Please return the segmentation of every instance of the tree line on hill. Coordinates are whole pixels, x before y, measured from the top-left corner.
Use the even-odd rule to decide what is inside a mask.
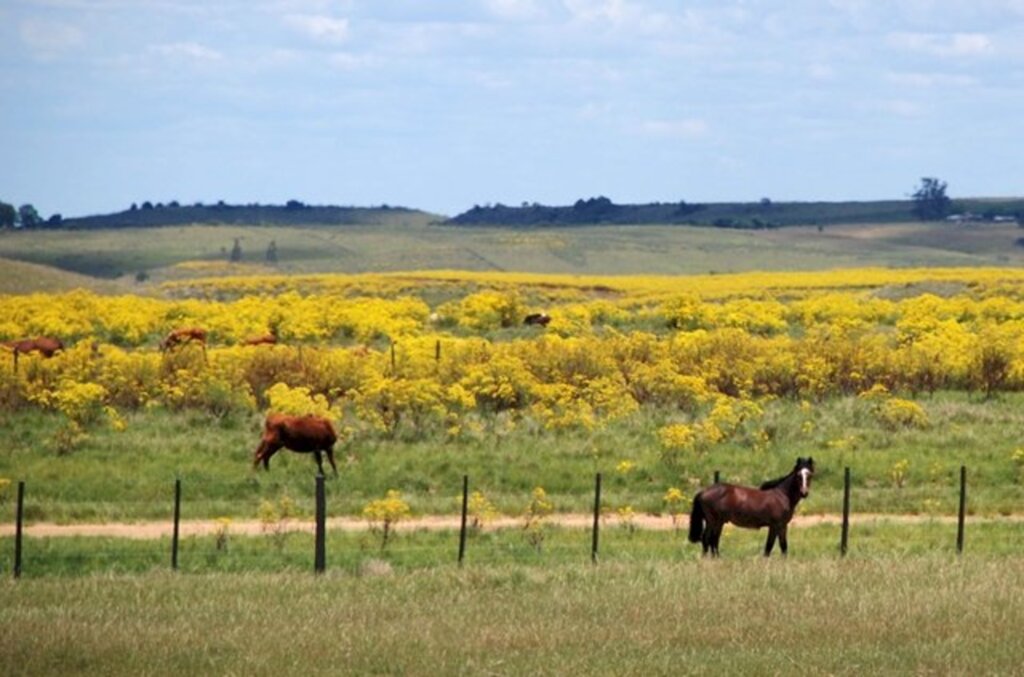
[[[527,227],[605,224],[677,224],[748,229],[759,229],[798,225],[825,225],[843,223],[868,223],[942,220],[955,215],[971,215],[973,221],[1012,219],[1024,222],[1024,200],[953,200],[947,196],[947,183],[932,177],[925,177],[907,200],[830,202],[777,202],[765,197],[756,202],[690,203],[683,201],[672,203],[616,204],[604,196],[576,201],[572,206],[549,206],[536,203],[524,203],[517,207],[500,204],[477,206],[450,219],[446,223],[459,226],[512,226]]]
[[[644,224],[691,225],[729,228],[758,229],[797,225],[816,225],[820,228],[828,224],[951,220],[964,221],[1024,221],[1024,199],[971,199],[953,200],[947,196],[947,184],[934,177],[924,177],[914,192],[903,200],[828,202],[775,202],[766,196],[755,202],[688,203],[684,201],[637,204],[617,204],[604,195],[580,200],[569,206],[551,206],[524,202],[518,207],[499,204],[478,205],[442,223],[458,226],[482,226],[523,227]],[[183,205],[176,201],[134,203],[126,210],[106,215],[66,218],[57,213],[44,220],[30,203],[17,208],[0,200],[0,227],[84,229],[170,226],[194,224],[268,225],[362,225],[378,223],[384,215],[399,213],[431,216],[418,210],[384,205],[373,207],[312,206],[293,199],[282,205],[233,205],[224,203]]]
[[[352,225],[374,223],[380,215],[400,213],[421,213],[413,209],[383,205],[375,207],[364,207],[325,205],[309,205],[297,200],[290,200],[283,205],[266,205],[257,203],[234,205],[219,201],[213,204],[196,203],[185,205],[173,200],[166,203],[146,201],[132,204],[128,209],[110,214],[70,218],[56,214],[44,220],[30,203],[16,209],[8,203],[0,201],[0,227],[82,229],[172,226],[195,224],[252,225]]]

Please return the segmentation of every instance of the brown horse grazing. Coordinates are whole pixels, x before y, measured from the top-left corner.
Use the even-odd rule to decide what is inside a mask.
[[[808,495],[814,471],[814,460],[810,458],[798,458],[792,471],[786,476],[765,482],[757,489],[727,484],[716,484],[697,493],[693,500],[688,540],[693,543],[702,542],[704,555],[718,556],[719,541],[722,529],[727,521],[741,527],[758,529],[767,526],[769,531],[764,553],[766,557],[770,555],[777,537],[784,557],[788,553],[787,535],[788,525],[800,500]]]
[[[326,418],[314,415],[296,416],[274,413],[267,416],[264,429],[260,443],[254,455],[253,468],[258,467],[261,461],[265,469],[269,471],[269,460],[279,450],[283,448],[302,453],[313,452],[321,476],[323,472],[321,452],[325,452],[335,475],[338,475],[333,452],[333,447],[337,439],[337,435],[331,422]]]
[[[193,341],[199,343],[205,352],[207,336],[207,330],[196,327],[189,327],[187,328],[180,328],[172,330],[160,343],[161,352],[165,352],[170,349]]]
[[[244,340],[243,345],[249,346],[270,345],[276,345],[278,342],[278,338],[276,334],[272,333],[269,333],[264,335],[250,337]]]
[[[18,341],[10,341],[3,344],[6,347],[11,349],[13,354],[13,369],[17,373],[20,354],[27,354],[33,352],[37,352],[45,358],[51,358],[58,352],[64,350],[64,344],[59,339],[48,337],[38,337],[33,339],[25,339]]]
[[[37,352],[46,358],[52,358],[56,352],[64,350],[64,344],[58,339],[50,337],[38,337],[36,338],[5,342],[4,345],[12,350],[16,358],[20,354],[26,354],[32,352]]]

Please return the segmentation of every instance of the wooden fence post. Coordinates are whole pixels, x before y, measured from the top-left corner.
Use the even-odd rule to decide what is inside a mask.
[[[960,490],[958,519],[957,542],[957,553],[962,554],[964,546],[965,513],[966,509],[966,466],[962,465],[960,469]]]
[[[15,553],[13,574],[15,579],[20,578],[22,570],[22,544],[23,530],[25,481],[19,481],[18,486],[16,502],[16,520],[15,543]]]
[[[841,556],[846,556],[848,548],[849,522],[850,500],[851,479],[850,468],[846,467],[844,471],[844,485],[843,498],[841,539],[840,550]]]
[[[463,564],[466,546],[467,526],[468,502],[468,475],[463,475],[461,520],[458,559],[458,564],[461,568]]]
[[[601,492],[601,483],[602,477],[601,473],[597,473],[595,480],[595,493],[592,536],[592,551],[591,555],[592,563],[596,564],[598,559],[599,537],[600,506]]]
[[[171,561],[172,570],[178,570],[179,535],[180,535],[180,515],[181,493],[181,479],[176,477],[175,482],[174,496],[173,517],[172,548]]]
[[[326,562],[325,543],[326,509],[324,475],[322,473],[316,475],[316,489],[315,496],[316,500],[315,515],[315,554],[314,569],[316,574],[322,574],[325,570]]]

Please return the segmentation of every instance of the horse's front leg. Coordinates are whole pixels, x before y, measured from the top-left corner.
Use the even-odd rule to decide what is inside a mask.
[[[318,471],[319,475],[323,476],[324,474],[322,463],[322,455],[320,450],[316,450],[313,452],[318,467]]]
[[[254,455],[253,467],[256,468],[262,463],[265,470],[269,471],[269,460],[282,446],[266,440],[262,440]]]
[[[764,556],[769,557],[775,544],[777,534],[774,526],[769,526],[769,530],[765,547]]]
[[[780,549],[783,556],[787,556],[788,550],[788,541],[787,537],[788,529],[788,525],[783,525],[779,530],[779,539]]]

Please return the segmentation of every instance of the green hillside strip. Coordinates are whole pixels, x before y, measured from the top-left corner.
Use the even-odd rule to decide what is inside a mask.
[[[4,258],[0,258],[0,294],[26,294],[38,292],[59,292],[82,288],[101,293],[114,293],[121,287],[115,282],[102,280],[45,265]]]

